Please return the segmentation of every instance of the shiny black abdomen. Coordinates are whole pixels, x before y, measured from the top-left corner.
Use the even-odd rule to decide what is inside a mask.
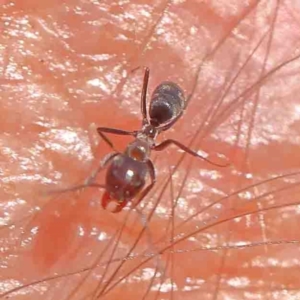
[[[128,200],[134,198],[141,190],[145,184],[146,177],[148,170],[147,164],[142,162],[137,161],[128,156],[123,154],[118,154],[112,161],[107,171],[106,176],[106,189],[110,196],[115,199],[120,201],[124,200]]]
[[[152,95],[149,109],[150,123],[154,126],[158,126],[164,124],[168,122],[180,114],[184,110],[185,106],[185,99],[184,94],[181,88],[176,84],[172,82],[167,82],[167,81],[160,84],[154,91]]]

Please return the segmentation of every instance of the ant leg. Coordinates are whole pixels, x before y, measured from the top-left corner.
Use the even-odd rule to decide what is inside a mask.
[[[106,188],[105,185],[98,184],[93,182],[95,179],[98,173],[107,166],[107,165],[115,156],[119,154],[120,153],[115,152],[107,155],[101,160],[99,165],[95,171],[85,180],[83,184],[74,186],[69,188],[56,190],[55,191],[51,191],[50,194],[58,193],[62,193],[67,192],[79,190],[83,188],[88,187]]]
[[[149,123],[147,116],[147,109],[146,105],[147,91],[149,79],[150,70],[148,67],[144,66],[140,66],[131,70],[131,72],[135,72],[137,70],[141,68],[144,68],[145,72],[144,74],[143,85],[141,95],[141,106],[142,120],[142,124],[144,125]]]
[[[83,185],[79,185],[69,188],[56,190],[48,192],[47,194],[52,195],[50,194],[64,193],[74,191],[80,190],[81,189],[87,187],[88,186],[86,184],[81,184]],[[106,186],[101,184],[97,184],[91,183],[90,185],[89,183],[88,187],[94,187],[106,189]]]
[[[98,127],[97,130],[98,133],[109,146],[115,151],[116,151],[114,147],[112,142],[110,140],[104,133],[109,133],[117,135],[130,135],[136,137],[137,133],[137,131],[127,131],[118,129],[103,127]]]
[[[144,70],[149,68],[146,66],[140,65],[130,70],[130,73],[133,73],[140,69],[144,69]]]
[[[91,186],[97,175],[101,170],[105,168],[108,164],[115,156],[119,154],[118,152],[113,152],[108,154],[101,160],[99,165],[95,171],[86,179],[83,185],[84,186]]]
[[[141,95],[141,110],[143,121],[142,119],[142,124],[144,125],[149,123],[147,117],[147,109],[146,105],[147,91],[148,86],[149,78],[150,71],[148,67],[146,67],[145,70],[143,82],[143,85]]]
[[[88,127],[88,136],[90,143],[91,147],[91,151],[92,151],[94,157],[98,156],[97,155],[97,152],[99,144],[99,136],[96,131],[97,127],[95,123],[91,123]]]
[[[155,145],[152,149],[159,151],[163,150],[167,147],[173,144],[185,152],[193,156],[200,158],[209,163],[216,166],[221,167],[226,167],[230,165],[231,164],[219,164],[212,161],[202,156],[196,152],[190,149],[186,146],[175,140],[169,139],[167,140],[166,140],[157,145]]]
[[[148,194],[155,184],[156,180],[155,170],[153,164],[149,159],[146,163],[147,165],[150,176],[151,182],[140,194],[136,201],[132,201],[133,207],[137,206],[144,197]]]
[[[156,183],[156,179],[155,170],[153,164],[149,159],[147,162],[147,164],[151,180],[151,182],[140,195],[134,205],[135,209],[140,216],[142,221],[143,227],[145,228],[147,236],[148,243],[150,246],[150,251],[152,251],[152,255],[156,256],[156,269],[155,273],[159,272],[163,273],[163,263],[160,257],[159,252],[159,251],[155,245],[151,235],[150,229],[147,226],[147,219],[139,209],[135,207],[139,204],[142,199],[148,194],[155,184]],[[154,277],[153,280],[155,279]]]

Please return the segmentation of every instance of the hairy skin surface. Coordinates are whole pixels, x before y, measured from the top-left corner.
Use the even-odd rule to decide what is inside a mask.
[[[34,0],[6,1],[0,6],[0,94],[1,108],[0,223],[1,247],[0,298],[7,299],[213,299],[296,299],[300,297],[299,268],[299,151],[300,114],[299,87],[300,5],[291,0],[270,0],[106,1],[40,1]],[[182,154],[175,146],[152,155],[157,173],[157,183],[153,192],[142,202],[137,211],[128,209],[118,214],[111,214],[101,208],[102,191],[94,188],[60,194],[48,193],[82,183],[97,167],[102,157],[111,151],[96,134],[96,126],[134,130],[140,128],[140,97],[144,70],[138,66],[148,66],[150,70],[149,95],[161,81],[170,80],[180,85],[191,98],[183,118],[157,139],[173,138],[194,149],[208,152],[211,160],[220,163],[229,160],[230,166],[221,168]],[[131,139],[112,135],[114,146],[121,151]],[[98,182],[103,184],[103,174],[99,174]]]

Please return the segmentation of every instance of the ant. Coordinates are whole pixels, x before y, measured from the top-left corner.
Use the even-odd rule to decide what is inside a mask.
[[[105,189],[101,203],[103,208],[115,213],[120,212],[130,201],[134,208],[143,199],[155,185],[156,178],[154,166],[150,158],[151,150],[161,151],[172,144],[189,154],[202,159],[216,166],[224,167],[226,165],[221,165],[213,162],[198,154],[176,140],[170,139],[165,140],[159,144],[154,143],[156,138],[161,132],[168,130],[182,115],[186,107],[186,101],[183,90],[175,83],[168,81],[163,82],[157,86],[152,95],[149,107],[149,117],[148,119],[146,105],[147,91],[150,71],[148,67],[145,68],[141,98],[142,127],[140,130],[132,131],[126,131],[119,129],[103,127],[98,127],[97,132],[101,137],[114,151],[103,158],[99,167],[94,174],[87,179],[84,185],[73,189],[78,189],[82,187],[92,186]],[[107,133],[118,135],[128,135],[132,136],[136,139],[128,145],[123,153],[116,151],[113,144],[105,134]],[[93,182],[97,174],[107,166],[105,185],[98,184]],[[151,183],[145,187],[146,182],[146,178],[149,173]]]

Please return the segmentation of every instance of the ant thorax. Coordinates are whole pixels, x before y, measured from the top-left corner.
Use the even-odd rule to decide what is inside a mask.
[[[147,161],[150,155],[152,142],[153,144],[153,140],[142,133],[140,133],[134,141],[128,145],[125,151],[125,154],[131,158],[137,161],[143,162]]]

